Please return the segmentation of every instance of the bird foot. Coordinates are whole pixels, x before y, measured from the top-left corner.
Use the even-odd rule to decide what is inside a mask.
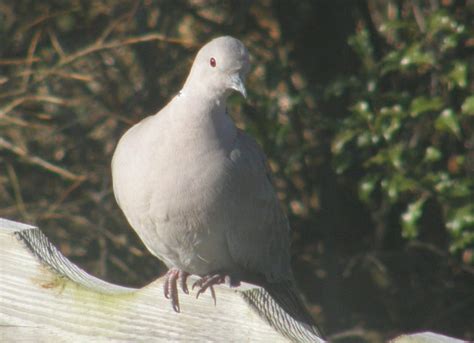
[[[236,287],[240,285],[240,281],[236,280],[229,275],[218,274],[210,275],[205,276],[193,283],[192,289],[198,286],[199,290],[197,291],[196,298],[197,298],[209,288],[212,297],[214,301],[214,305],[216,305],[216,298],[215,291],[213,286],[225,283],[230,287]]]
[[[189,294],[189,292],[186,281],[189,273],[176,268],[172,268],[168,270],[165,276],[164,289],[164,295],[166,299],[171,299],[171,303],[174,310],[179,313],[180,311],[180,307],[178,293],[178,282],[181,289],[184,293]]]

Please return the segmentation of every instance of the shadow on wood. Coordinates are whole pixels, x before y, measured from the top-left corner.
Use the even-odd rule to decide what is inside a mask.
[[[113,341],[182,341],[285,342],[289,339],[298,341],[292,332],[294,323],[276,308],[264,289],[250,284],[243,284],[236,290],[223,286],[216,286],[217,306],[209,294],[204,294],[198,299],[191,295],[180,293],[181,313],[174,313],[168,299],[164,298],[162,290],[163,280],[159,279],[140,290],[110,284],[90,275],[70,262],[52,245],[40,230],[34,227],[0,218],[0,337],[3,342],[20,341],[54,342]],[[287,327],[276,329],[268,324],[268,320],[254,310],[247,301],[250,296],[269,303],[270,315],[281,318],[281,323],[287,323]],[[398,337],[392,342],[462,342],[455,339],[430,333],[415,334]],[[324,341],[313,337],[312,341]]]
[[[46,341],[124,340],[129,341],[157,340],[168,341],[263,341],[282,342],[287,340],[255,312],[241,295],[254,294],[265,290],[249,284],[243,284],[237,292],[225,286],[216,287],[217,307],[208,293],[197,299],[191,295],[180,293],[181,313],[174,313],[168,299],[164,298],[162,290],[163,279],[159,279],[141,289],[126,288],[105,282],[88,274],[69,261],[53,246],[38,228],[0,218],[0,273],[1,277],[0,288],[0,331],[0,337],[5,341],[15,341],[19,338]]]

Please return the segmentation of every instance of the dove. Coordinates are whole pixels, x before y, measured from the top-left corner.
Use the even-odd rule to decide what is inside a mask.
[[[230,36],[215,38],[198,51],[182,90],[157,114],[145,118],[128,130],[119,141],[112,160],[113,188],[116,200],[131,225],[150,252],[164,262],[169,269],[165,276],[164,295],[169,298],[175,311],[179,313],[178,285],[184,293],[188,293],[187,278],[191,273],[201,278],[192,286],[198,288],[197,296],[209,289],[215,302],[214,285],[225,283],[237,287],[242,280],[260,285],[298,322],[310,333],[306,337],[320,337],[319,332],[297,292],[290,264],[290,226],[274,190],[264,152],[252,137],[237,127],[227,112],[226,103],[228,96],[235,91],[246,97],[245,78],[250,69],[249,54],[242,42]]]

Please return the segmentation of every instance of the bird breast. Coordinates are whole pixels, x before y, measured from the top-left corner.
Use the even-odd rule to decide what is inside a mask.
[[[204,118],[183,120],[165,112],[151,117],[129,130],[120,142],[114,157],[114,190],[121,206],[127,217],[145,213],[152,214],[155,220],[165,220],[187,213],[205,212],[216,204],[226,191],[230,179],[228,174],[232,172],[231,163],[228,157],[236,132],[235,126],[226,115]]]

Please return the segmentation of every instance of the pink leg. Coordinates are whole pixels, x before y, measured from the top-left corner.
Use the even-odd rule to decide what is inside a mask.
[[[189,293],[186,281],[189,274],[186,272],[176,268],[172,268],[165,274],[164,291],[164,295],[166,299],[171,299],[171,303],[173,308],[176,312],[180,312],[180,307],[179,303],[178,290],[177,282],[179,282],[180,287],[184,293],[189,294]]]
[[[192,289],[198,287],[199,289],[196,295],[196,299],[197,298],[208,289],[210,289],[211,295],[214,301],[215,306],[216,304],[216,298],[215,291],[213,287],[214,285],[218,285],[223,283],[227,283],[231,287],[235,287],[240,285],[240,281],[233,280],[230,275],[218,274],[213,275],[205,276],[198,280],[193,284]]]

